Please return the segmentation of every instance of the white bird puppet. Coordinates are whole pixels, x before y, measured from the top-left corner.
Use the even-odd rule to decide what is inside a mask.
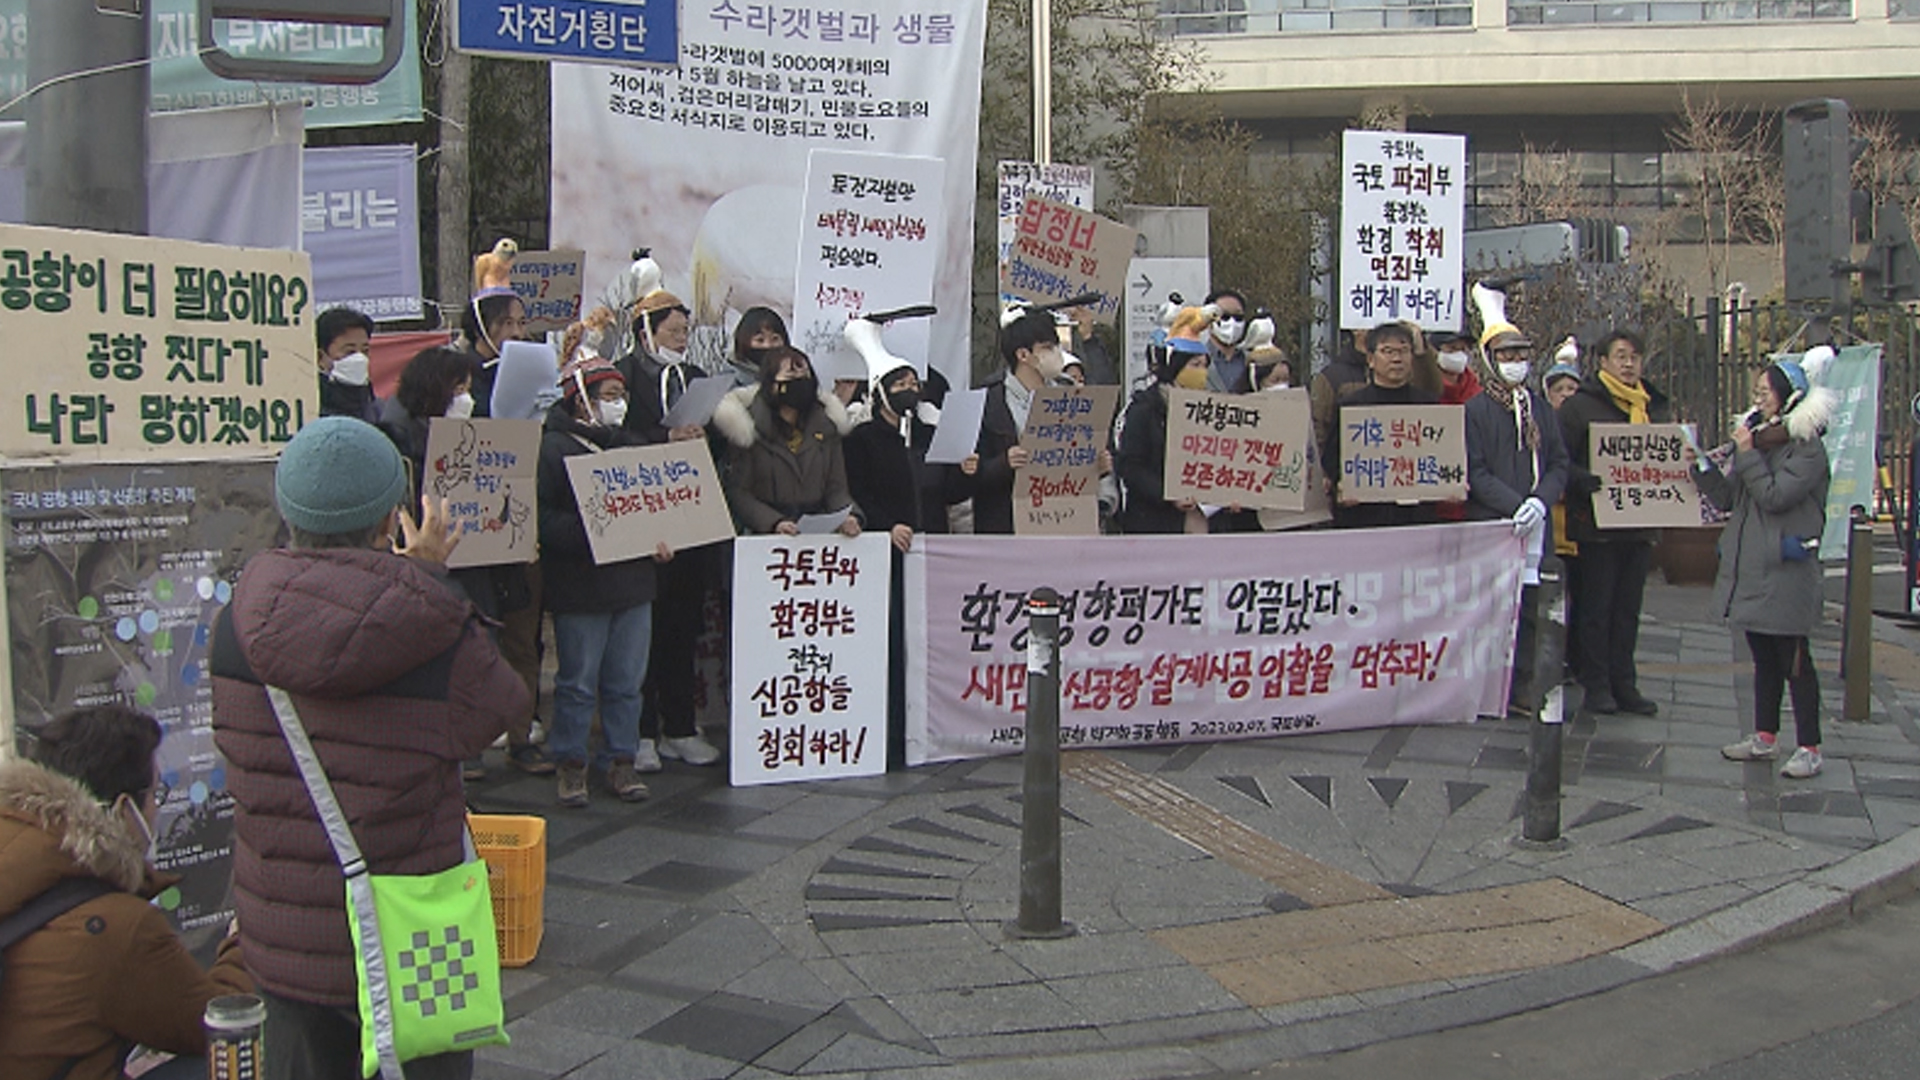
[[[1275,338],[1276,328],[1273,318],[1267,314],[1259,314],[1247,324],[1242,346],[1249,354],[1255,350],[1272,344]]]
[[[1553,361],[1556,365],[1563,364],[1570,366],[1576,366],[1579,359],[1579,348],[1577,340],[1574,336],[1568,335],[1559,346],[1554,354]]]
[[[476,257],[473,266],[473,284],[475,291],[490,288],[509,288],[512,266],[518,254],[517,242],[509,238],[499,239],[491,250]]]

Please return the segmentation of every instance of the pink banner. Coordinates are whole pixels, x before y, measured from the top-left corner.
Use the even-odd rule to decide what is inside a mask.
[[[1024,603],[1030,590],[1049,585],[1062,595],[1061,743],[1066,748],[1212,741],[1402,724],[1465,722],[1505,712],[1519,599],[1523,545],[1505,521],[1374,530],[1101,539],[927,536],[906,559],[908,697],[907,760],[913,764],[1016,752],[1023,742],[1028,634]]]

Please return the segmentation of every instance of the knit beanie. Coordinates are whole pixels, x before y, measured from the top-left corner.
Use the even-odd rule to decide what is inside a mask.
[[[559,384],[565,398],[569,401],[577,400],[583,391],[591,398],[595,384],[610,380],[620,381],[624,384],[624,378],[616,366],[603,358],[589,355],[580,357],[564,366],[559,377]]]
[[[378,429],[357,418],[333,415],[306,424],[284,448],[275,471],[275,494],[280,513],[290,526],[315,535],[337,535],[366,530],[379,523],[407,497],[406,465],[392,442]]]

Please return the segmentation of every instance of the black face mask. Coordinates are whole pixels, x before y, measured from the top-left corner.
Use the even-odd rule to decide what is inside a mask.
[[[749,348],[741,349],[741,355],[744,362],[755,371],[762,369],[767,357],[777,349],[773,348]]]
[[[887,400],[893,412],[898,416],[903,418],[913,416],[919,401],[920,390],[916,389],[889,390],[886,394]]]
[[[811,409],[817,402],[817,383],[811,375],[776,384],[776,404],[804,413]]]

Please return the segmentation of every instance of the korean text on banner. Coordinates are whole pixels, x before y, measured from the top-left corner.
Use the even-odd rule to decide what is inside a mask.
[[[510,285],[521,298],[526,309],[529,334],[542,335],[554,331],[561,331],[580,318],[584,276],[585,254],[579,250],[521,252],[515,259],[510,274]]]
[[[1035,391],[1020,443],[1029,453],[1028,464],[1019,470],[1016,494],[1015,533],[1022,535],[1068,535],[1099,536],[1098,503],[1099,453],[1106,448],[1120,389],[1114,386],[1046,387]]]
[[[1010,257],[1014,238],[1026,196],[1030,194],[1087,211],[1094,209],[1094,171],[1092,166],[1057,163],[1039,164],[1023,161],[999,161],[998,166],[997,238],[999,263],[1003,271]]]
[[[423,312],[414,148],[408,145],[307,148],[302,158],[301,243],[312,259],[316,307],[348,306],[380,322],[419,319]]]
[[[652,556],[661,542],[676,551],[734,537],[733,523],[705,439],[696,439],[649,446],[625,448],[567,457],[566,463],[596,565]]]
[[[614,64],[669,65],[679,59],[679,5],[639,0],[461,0],[457,5],[457,48],[466,52],[516,59]]]
[[[1399,724],[1464,723],[1505,709],[1519,599],[1522,541],[1505,522],[1331,532],[1116,538],[1079,546],[1063,559],[1057,539],[928,536],[907,560],[908,662],[907,760],[912,764],[1018,751],[1022,743],[1026,684],[1026,596],[1043,584],[1062,594],[1061,744],[1068,748],[1211,741]]]
[[[1011,295],[1043,304],[1095,292],[1102,294],[1101,302],[1091,307],[1102,321],[1112,322],[1117,319],[1129,264],[1134,254],[1136,232],[1128,226],[1073,207],[1029,194],[1018,219],[1002,289]]]
[[[691,0],[682,6],[680,63],[676,68],[648,69],[563,64],[552,67],[552,243],[587,250],[589,296],[609,296],[611,281],[631,264],[634,238],[644,238],[664,275],[663,285],[693,308],[689,358],[711,372],[730,367],[732,326],[750,307],[767,306],[792,321],[808,154],[815,148],[943,158],[945,199],[939,222],[926,222],[938,258],[929,360],[955,387],[968,385],[974,199],[953,194],[974,192],[978,115],[987,5],[979,0],[867,0],[851,6],[776,6],[721,0]]]
[[[486,420],[435,418],[430,423],[422,497],[448,500],[452,530],[459,544],[446,562],[450,568],[532,562],[537,556],[537,507],[536,480],[541,432],[540,421],[500,419]]]
[[[1164,490],[1168,500],[1187,498],[1211,505],[1237,505],[1246,509],[1305,510],[1312,409],[1304,389],[1245,395],[1231,395],[1172,388],[1169,404]]]
[[[1870,344],[1843,347],[1820,374],[1817,384],[1831,390],[1836,398],[1834,413],[1823,437],[1831,468],[1825,525],[1819,557],[1828,561],[1845,558],[1851,509],[1855,505],[1873,508],[1877,469],[1876,457],[1882,345]]]
[[[1464,410],[1458,405],[1402,405],[1398,406],[1344,406],[1339,410],[1341,447],[1339,487],[1340,497],[1362,503],[1462,501],[1467,495]]]
[[[739,537],[734,546],[731,781],[734,786],[882,774],[886,767],[891,549],[884,533],[857,537]]]
[[[1343,134],[1340,269],[1340,328],[1363,329],[1391,320],[1412,321],[1424,329],[1460,329],[1463,315],[1465,136],[1348,130]]]
[[[17,360],[11,373],[13,395],[0,426],[0,454],[7,457],[176,458],[273,453],[318,411],[309,260],[304,253],[227,247],[75,230],[0,225],[0,300]]]
[[[1590,429],[1590,470],[1602,485],[1592,500],[1597,528],[1696,527],[1706,523],[1702,499],[1683,462],[1682,451],[1692,440],[1686,424],[1593,424]]]
[[[867,379],[872,376],[861,357],[847,345],[842,334],[849,317],[931,302],[941,250],[946,165],[941,159],[814,149],[808,157],[793,305],[792,342],[809,355],[820,379]],[[887,348],[925,375],[931,320],[915,318],[888,325],[884,331]]]

